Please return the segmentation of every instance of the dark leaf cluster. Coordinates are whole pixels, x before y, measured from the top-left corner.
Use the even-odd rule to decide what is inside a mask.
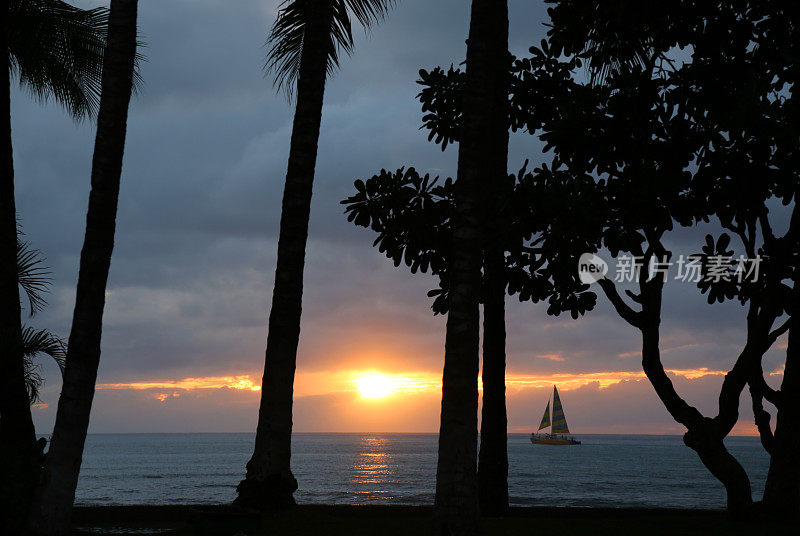
[[[414,167],[397,169],[394,173],[384,170],[365,181],[359,179],[355,181],[356,194],[340,202],[346,206],[345,212],[348,220],[358,226],[369,228],[378,235],[373,244],[398,266],[403,262],[414,274],[418,271],[431,273],[446,282],[447,261],[450,249],[454,194],[453,179],[448,178],[440,184],[439,177],[432,178],[428,174],[421,176]],[[437,291],[431,291],[430,296],[435,298],[433,309],[438,313],[446,311],[446,283]]]
[[[762,257],[760,279],[698,285],[712,303],[737,298],[743,303],[795,277],[800,239],[800,215],[793,217],[789,231],[780,237],[772,229],[769,206],[774,201],[793,206],[800,183],[800,141],[797,100],[793,99],[798,75],[798,8],[795,2],[685,2],[673,0],[655,5],[627,0],[593,2],[551,1],[549,38],[530,50],[530,56],[510,62],[509,129],[526,131],[542,140],[551,160],[531,172],[522,171],[513,177],[496,227],[504,230],[508,291],[524,300],[549,300],[551,315],[569,310],[574,317],[594,307],[596,296],[576,279],[577,258],[581,253],[601,251],[650,258],[671,257],[662,240],[675,227],[717,220],[725,230],[741,239],[743,252],[748,258]],[[452,67],[420,71],[420,99],[429,140],[442,147],[457,142],[461,127],[461,96],[465,73]],[[378,205],[369,222],[380,212],[395,215],[394,227],[380,226],[378,244],[387,244],[408,255],[403,236],[404,218],[417,210],[402,205],[412,201],[397,195],[391,208]],[[708,242],[699,256],[707,272],[709,257],[732,251],[728,234]],[[442,237],[441,267],[446,267],[446,232]],[[390,182],[398,176],[384,173],[372,179]],[[436,215],[425,214],[424,219],[436,222]]]

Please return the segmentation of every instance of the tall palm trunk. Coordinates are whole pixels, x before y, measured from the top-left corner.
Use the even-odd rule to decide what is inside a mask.
[[[40,460],[35,444],[35,432],[30,410],[30,402],[25,386],[24,366],[22,352],[21,313],[17,271],[17,239],[10,101],[10,70],[8,50],[8,0],[0,3],[4,14],[0,34],[0,48],[3,52],[0,61],[0,71],[6,74],[0,94],[0,114],[5,122],[0,131],[0,230],[0,497],[0,528],[12,533],[27,508]]]
[[[281,510],[295,505],[293,494],[298,486],[290,468],[292,421],[293,387],[300,330],[305,252],[327,68],[327,56],[330,49],[330,22],[333,15],[331,1],[317,0],[312,3],[304,34],[297,85],[297,101],[292,133],[288,165],[283,196],[275,280],[269,321],[264,373],[254,453],[247,465],[246,477],[237,488],[238,495],[233,505],[252,510]]]
[[[104,57],[97,131],[92,164],[91,187],[83,248],[81,254],[75,307],[67,354],[63,385],[50,447],[46,457],[44,473],[32,507],[29,526],[33,534],[62,535],[70,532],[70,518],[90,415],[101,348],[102,321],[107,282],[114,243],[115,225],[126,132],[129,101],[131,96],[137,33],[137,0],[111,0],[107,43]]]
[[[508,13],[506,0],[473,0],[469,36],[467,43],[466,84],[463,99],[463,128],[459,149],[453,248],[450,270],[451,282],[446,336],[434,519],[434,533],[444,535],[478,534],[479,530],[479,505],[476,464],[477,460],[477,385],[479,338],[479,299],[481,283],[481,252],[484,235],[481,227],[483,212],[481,182],[502,176],[507,170],[495,169],[497,162],[491,155],[496,154],[495,145],[507,136],[506,107],[508,95],[505,86],[508,45]]]
[[[502,516],[508,508],[508,467],[507,444],[507,421],[505,387],[506,354],[505,349],[506,336],[505,327],[505,299],[504,256],[503,251],[495,248],[484,251],[484,278],[485,284],[483,330],[484,335],[482,372],[483,388],[478,475],[480,506],[483,515],[492,516]]]
[[[505,386],[506,354],[505,309],[506,284],[504,248],[498,245],[505,230],[501,223],[505,200],[503,186],[507,178],[508,143],[509,136],[507,127],[502,133],[498,132],[493,144],[487,148],[486,158],[490,159],[492,173],[497,174],[484,178],[481,182],[484,205],[484,249],[483,254],[484,282],[483,355],[482,372],[483,388],[478,475],[479,494],[481,513],[486,516],[503,516],[508,508],[508,481],[507,420]],[[506,122],[508,111],[504,108],[501,115]],[[504,82],[503,87],[506,95],[508,90]]]
[[[783,518],[797,518],[800,514],[800,433],[800,369],[800,319],[795,312],[790,321],[784,376],[781,385],[776,424],[768,474],[763,497],[763,505],[770,514]],[[800,304],[800,281],[794,280],[794,311]]]

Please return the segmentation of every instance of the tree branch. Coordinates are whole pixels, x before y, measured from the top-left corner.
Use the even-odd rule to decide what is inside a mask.
[[[758,217],[761,229],[762,236],[765,243],[769,243],[775,239],[774,233],[771,227],[768,216],[767,212],[763,211]]]
[[[746,253],[749,258],[755,258],[755,226],[753,221],[750,221],[742,223],[735,223],[732,221],[722,227],[737,235],[741,241]]]
[[[763,376],[763,371],[759,366],[757,374],[755,372],[749,381],[751,388],[755,385],[762,397],[777,408],[779,408],[782,403],[781,396],[781,391],[774,389],[767,384]]]
[[[641,312],[635,310],[629,306],[619,294],[613,281],[606,278],[602,278],[598,282],[601,288],[620,316],[626,321],[633,326],[639,328],[641,327]]]
[[[767,347],[765,350],[772,346],[779,337],[788,331],[790,324],[791,318],[789,318],[780,326],[771,332],[769,334],[767,338]]]
[[[771,415],[763,408],[763,400],[765,396],[764,388],[770,389],[766,384],[763,378],[763,372],[760,364],[754,368],[749,385],[754,416],[754,421],[758,430],[762,445],[769,454],[772,454],[774,446],[774,438],[770,424]]]

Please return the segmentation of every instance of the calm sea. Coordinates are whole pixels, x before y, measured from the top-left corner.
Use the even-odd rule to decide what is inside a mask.
[[[567,447],[533,446],[523,434],[509,436],[509,484],[511,505],[724,508],[724,489],[677,436],[582,435],[583,445]],[[253,434],[104,434],[88,436],[77,494],[78,505],[223,503],[232,501],[253,445]],[[375,503],[392,504],[432,504],[436,466],[437,436],[433,434],[295,434],[293,441],[293,469],[300,486],[295,498],[301,503],[353,504]],[[754,497],[760,498],[769,461],[757,438],[729,438],[728,447],[747,469],[753,484]]]

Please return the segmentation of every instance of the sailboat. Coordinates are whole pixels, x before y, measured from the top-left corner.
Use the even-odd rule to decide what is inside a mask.
[[[549,399],[538,430],[540,431],[550,426],[551,433],[532,433],[530,439],[533,444],[560,445],[578,445],[582,443],[577,440],[570,434],[556,386],[554,384],[553,399],[552,424],[551,422],[550,401]]]

